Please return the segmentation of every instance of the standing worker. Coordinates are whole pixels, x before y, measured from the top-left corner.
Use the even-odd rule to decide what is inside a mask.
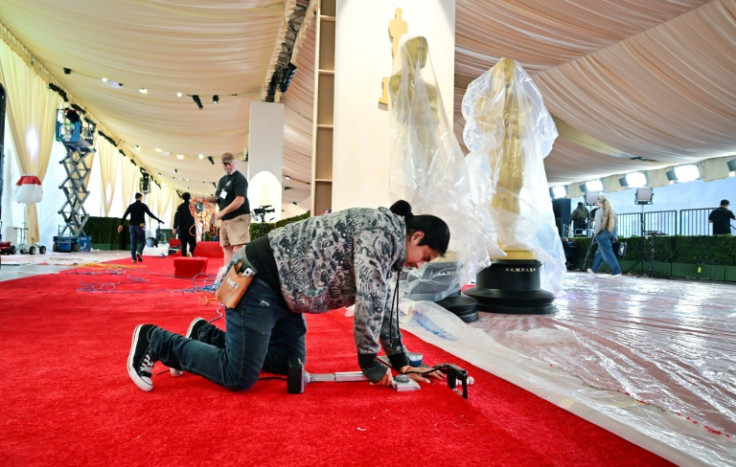
[[[730,222],[732,219],[736,219],[733,212],[728,209],[730,204],[727,199],[723,199],[720,203],[720,207],[711,212],[708,219],[709,223],[713,224],[713,235],[718,235],[731,234],[730,227]]]
[[[121,224],[118,228],[118,233],[121,233],[123,228],[122,223],[130,213],[130,227],[129,227],[132,262],[142,262],[142,254],[145,244],[145,213],[155,219],[161,224],[164,222],[152,214],[147,205],[142,202],[143,195],[140,193],[135,193],[135,202],[128,206],[121,220]]]
[[[244,175],[237,170],[237,163],[232,153],[223,153],[222,162],[226,174],[220,179],[214,196],[200,198],[210,203],[217,202],[219,210],[215,215],[215,220],[222,220],[219,232],[219,239],[224,255],[224,266],[229,264],[235,252],[250,241],[249,229],[251,218],[247,193],[248,184]]]

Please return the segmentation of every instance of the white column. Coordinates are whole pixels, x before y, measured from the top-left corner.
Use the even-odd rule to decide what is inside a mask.
[[[358,206],[373,207],[390,205],[394,200],[388,198],[388,176],[390,147],[388,117],[385,105],[378,104],[383,94],[382,83],[392,73],[392,39],[389,32],[390,24],[392,31],[406,31],[407,36],[426,36],[448,120],[452,128],[454,88],[455,0],[338,0],[336,16],[334,116],[332,208],[338,210]]]
[[[276,211],[265,219],[269,220],[273,218],[277,220],[281,219],[282,194],[283,151],[284,104],[258,101],[252,103],[250,109],[249,139],[248,148],[248,172],[246,176],[248,180],[248,198],[251,210],[260,206],[271,205]]]

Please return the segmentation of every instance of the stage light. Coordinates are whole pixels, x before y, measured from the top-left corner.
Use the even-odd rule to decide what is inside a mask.
[[[728,168],[730,172],[736,172],[736,159],[733,159],[727,162],[727,164]]]
[[[599,180],[592,180],[587,182],[585,182],[582,186],[581,184],[582,191],[589,192],[598,192],[603,191],[603,186],[601,181]]]
[[[215,165],[215,163],[212,156],[209,156],[208,158],[209,162],[213,165]]]
[[[643,186],[636,189],[635,196],[635,204],[640,205],[647,205],[652,204],[653,196],[653,188]]]
[[[552,199],[556,199],[565,198],[567,195],[567,191],[565,187],[563,186],[555,186],[550,189],[550,194],[552,198]]]
[[[667,177],[669,181],[687,182],[696,180],[700,177],[700,173],[696,165],[689,164],[676,167],[673,169],[666,172]]]
[[[217,95],[213,95],[212,99],[214,104],[218,104],[219,102],[219,96]]]
[[[192,95],[191,97],[200,110],[203,109],[203,106],[199,96],[197,95]]]
[[[641,172],[633,172],[628,174],[624,177],[628,187],[635,188],[645,186],[647,183],[647,179],[645,174]]]
[[[70,68],[63,68],[63,71],[65,75],[70,75],[72,71]]]

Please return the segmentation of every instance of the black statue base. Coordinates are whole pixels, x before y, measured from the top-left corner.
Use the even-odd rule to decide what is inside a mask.
[[[511,260],[506,259],[496,261],[489,267],[478,273],[476,277],[476,287],[464,290],[463,293],[477,300],[477,307],[478,311],[511,314],[548,314],[557,311],[553,304],[554,297],[552,293],[540,289],[540,274],[539,267],[543,264],[536,260]]]
[[[441,306],[456,315],[463,321],[467,323],[477,321],[479,318],[477,307],[477,300],[471,297],[463,295],[459,291],[435,303]]]

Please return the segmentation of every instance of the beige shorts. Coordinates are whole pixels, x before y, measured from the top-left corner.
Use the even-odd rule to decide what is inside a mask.
[[[243,214],[232,219],[226,220],[222,220],[219,232],[220,244],[222,247],[233,246],[240,246],[250,242],[249,226],[251,221],[251,214]]]

